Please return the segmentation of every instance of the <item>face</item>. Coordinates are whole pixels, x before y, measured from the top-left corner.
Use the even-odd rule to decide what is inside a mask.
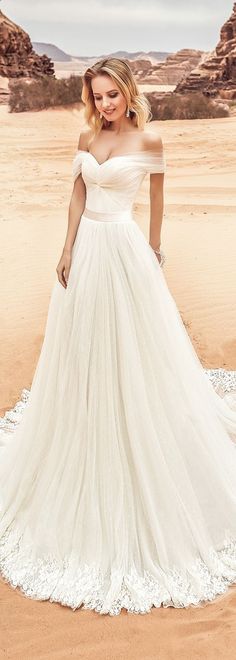
[[[127,107],[127,103],[125,98],[119,89],[117,85],[109,75],[105,76],[106,75],[99,76],[99,75],[92,79],[91,85],[95,104],[98,111],[103,114],[108,121],[113,121],[118,119],[124,115]]]

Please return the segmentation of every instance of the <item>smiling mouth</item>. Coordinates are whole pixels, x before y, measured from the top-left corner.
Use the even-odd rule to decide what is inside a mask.
[[[110,114],[115,110],[113,109],[114,110],[105,111],[104,110],[105,114]]]

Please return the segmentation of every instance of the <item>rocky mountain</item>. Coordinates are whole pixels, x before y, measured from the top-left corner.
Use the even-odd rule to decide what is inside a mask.
[[[13,78],[39,78],[45,75],[49,76],[54,74],[54,68],[53,63],[47,55],[39,56],[34,50],[29,35],[19,26],[12,21],[0,11],[0,77]]]
[[[72,61],[74,58],[61,49],[56,46],[56,45],[48,43],[36,42],[32,42],[32,45],[36,53],[41,56],[45,54],[53,61],[64,62]]]
[[[170,56],[170,52],[156,51],[147,51],[149,52],[142,51],[132,52],[122,51],[115,51],[117,52],[109,53],[109,56],[110,57],[114,57],[127,59],[133,61],[142,59],[150,61],[159,62],[164,61],[169,54]],[[104,54],[106,55],[102,55],[99,57],[107,57],[108,55],[108,54]]]
[[[151,51],[146,53],[142,51],[135,52],[119,51],[104,54],[95,56],[71,55],[67,53],[53,44],[47,43],[37,42],[33,42],[33,47],[36,52],[40,55],[46,54],[50,58],[54,61],[60,62],[66,62],[78,60],[80,62],[85,61],[85,66],[89,66],[89,62],[93,63],[97,60],[107,57],[117,57],[124,58],[130,60],[135,60],[144,59],[150,62],[163,62],[170,53],[168,52]]]
[[[130,52],[122,50],[95,56],[73,56],[67,53],[53,44],[38,42],[33,42],[33,47],[37,54],[42,55],[47,55],[55,64],[55,73],[56,77],[67,77],[73,73],[76,75],[83,75],[87,67],[103,57],[121,57],[126,59],[135,75],[137,82],[141,84],[166,85],[176,85],[209,55],[204,51],[192,49],[181,49],[175,53],[171,53],[162,51],[140,51]],[[62,65],[66,63],[65,67]]]
[[[151,64],[147,59],[138,59],[134,61],[129,61],[131,68],[134,73],[138,83],[146,84],[148,83],[152,84],[175,85],[198,64],[203,60],[206,55],[204,51],[188,49],[181,49],[181,50],[167,56],[164,62]]]
[[[221,28],[220,35],[220,39],[214,50],[210,53],[206,59],[195,68],[192,71],[184,80],[179,83],[174,91],[178,93],[184,93],[200,91],[209,96],[220,96],[221,98],[232,99],[236,98],[236,1],[233,7],[233,11],[230,17]]]
[[[0,76],[0,104],[7,104],[8,102],[9,93],[8,82],[8,78]]]

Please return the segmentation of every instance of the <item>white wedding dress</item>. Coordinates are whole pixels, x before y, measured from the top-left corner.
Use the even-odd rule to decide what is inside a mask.
[[[202,606],[228,590],[229,585],[236,583],[236,387],[235,372],[216,372],[204,370],[195,352],[155,254],[133,218],[132,205],[145,174],[165,170],[163,155],[140,152],[113,157],[101,164],[88,152],[78,150],[73,161],[73,174],[75,178],[82,172],[87,194],[86,205],[75,240],[67,290],[56,279],[50,301],[44,340],[30,391],[24,390],[21,404],[2,419],[0,444],[0,576],[27,597],[61,603],[74,609],[81,607],[118,615],[123,607],[130,612],[150,612],[152,606],[177,607]]]

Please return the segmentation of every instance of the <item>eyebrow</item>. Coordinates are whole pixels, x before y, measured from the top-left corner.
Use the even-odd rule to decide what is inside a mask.
[[[115,91],[117,92],[119,90],[115,89],[111,89],[113,90],[108,90],[107,94],[108,93]],[[101,94],[98,92],[93,92],[94,96],[96,94]]]

